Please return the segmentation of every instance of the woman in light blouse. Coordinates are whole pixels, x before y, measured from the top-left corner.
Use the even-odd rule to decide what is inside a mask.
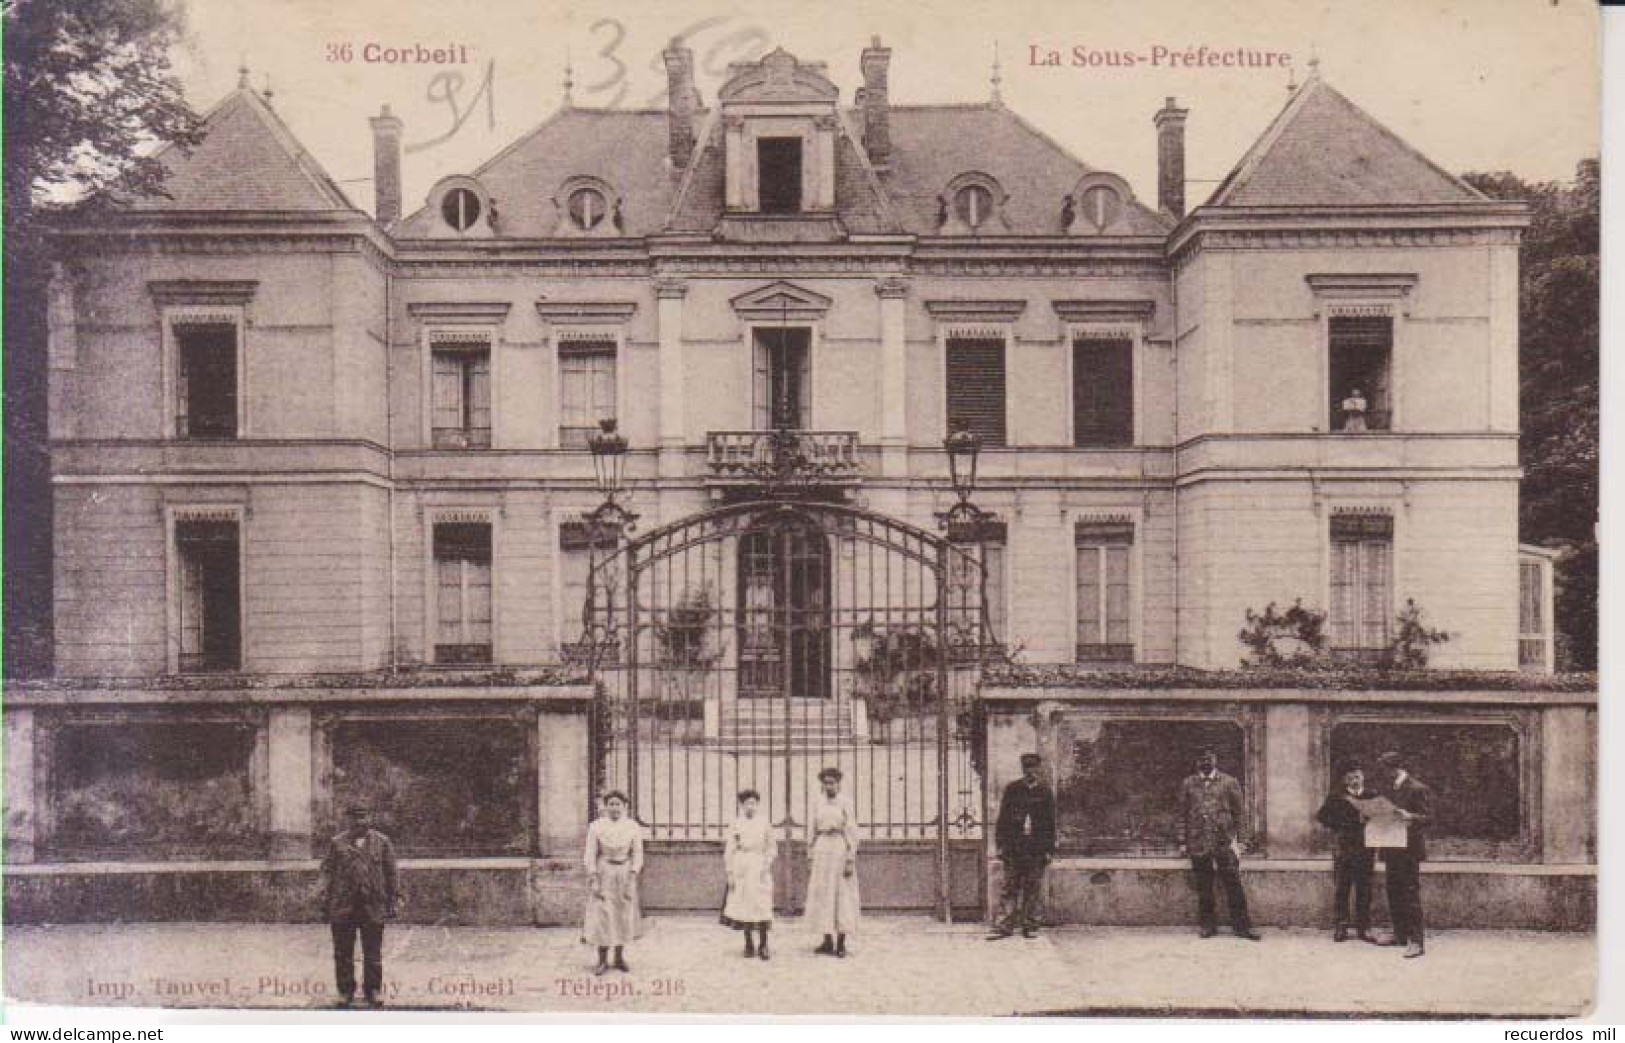
[[[727,895],[722,915],[722,924],[744,931],[744,957],[769,960],[768,935],[773,917],[773,889],[772,868],[776,853],[776,837],[766,815],[760,813],[760,795],[755,789],[745,789],[738,794],[739,814],[728,829],[724,852],[724,862],[728,883]],[[761,938],[758,947],[753,932]]]
[[[584,915],[583,942],[597,947],[598,961],[593,973],[601,976],[611,968],[624,972],[629,971],[622,949],[635,938],[639,918],[638,877],[643,865],[643,829],[628,813],[629,802],[625,794],[617,790],[607,793],[603,799],[604,814],[591,823],[587,833],[584,861],[589,883],[589,897]]]
[[[846,937],[855,934],[859,919],[860,903],[856,864],[858,829],[855,814],[840,793],[842,774],[838,768],[827,767],[818,774],[823,796],[814,799],[808,825],[807,843],[812,856],[806,907],[806,922],[815,933],[821,933],[824,939],[814,952],[845,958],[847,954]]]

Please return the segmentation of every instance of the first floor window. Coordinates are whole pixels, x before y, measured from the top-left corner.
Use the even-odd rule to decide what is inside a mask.
[[[433,532],[433,552],[436,577],[436,628],[434,661],[439,664],[483,664],[493,662],[492,618],[492,545],[491,526],[487,523],[456,522],[435,524]]]
[[[1006,419],[1006,373],[1005,344],[1002,338],[956,338],[947,341],[946,378],[947,432],[966,430],[980,436],[984,446],[1004,446],[1007,440]]]
[[[1385,431],[1391,429],[1392,407],[1391,402],[1393,321],[1390,316],[1333,316],[1328,320],[1331,430],[1344,432]]]
[[[231,439],[238,437],[238,368],[236,327],[225,324],[176,325],[173,329],[177,360],[175,433],[178,438]]]
[[[1079,662],[1133,662],[1134,648],[1131,626],[1132,583],[1131,560],[1135,530],[1131,522],[1079,522],[1075,528],[1077,617],[1076,657]]]
[[[490,350],[487,344],[474,345],[436,346],[432,353],[432,441],[435,448],[488,448],[491,444]]]
[[[1073,376],[1074,444],[1079,447],[1125,446],[1133,443],[1133,341],[1126,337],[1079,337],[1073,343]]]
[[[948,579],[950,636],[957,643],[982,643],[987,639],[999,646],[1007,645],[1008,609],[1006,590],[1007,526],[1001,522],[986,522],[978,528],[972,524],[951,527],[948,535],[953,547],[949,557]],[[983,635],[982,624],[985,618],[987,632]]]
[[[1330,625],[1332,646],[1335,652],[1354,658],[1374,658],[1386,653],[1390,642],[1393,577],[1393,518],[1385,514],[1334,514],[1331,523],[1331,602]]]
[[[560,413],[559,444],[561,448],[586,449],[590,436],[599,429],[599,421],[617,418],[616,384],[617,346],[614,334],[561,338],[558,348],[560,388]]]
[[[179,670],[184,673],[238,670],[241,666],[241,615],[239,534],[236,520],[181,520],[175,525],[175,544],[179,573]]]
[[[1520,557],[1519,574],[1519,632],[1518,655],[1520,669],[1532,671],[1549,671],[1553,669],[1553,649],[1551,628],[1549,624],[1550,607],[1549,598],[1551,561],[1545,558],[1526,553]]]

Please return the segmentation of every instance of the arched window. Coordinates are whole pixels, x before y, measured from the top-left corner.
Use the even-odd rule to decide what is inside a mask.
[[[442,215],[447,224],[455,230],[461,232],[472,228],[481,215],[482,207],[479,197],[470,188],[456,187],[446,192],[442,199],[441,209]]]
[[[992,216],[994,208],[994,198],[989,188],[980,184],[970,184],[961,188],[955,193],[954,200],[955,213],[961,222],[973,229],[979,228]]]
[[[608,204],[601,192],[592,187],[582,187],[571,193],[568,202],[568,209],[572,223],[580,230],[591,230],[598,226],[607,216]]]

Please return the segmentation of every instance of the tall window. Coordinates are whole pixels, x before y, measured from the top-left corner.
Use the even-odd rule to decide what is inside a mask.
[[[603,562],[613,554],[618,545],[618,534],[607,527],[598,530],[595,549],[593,528],[583,522],[572,522],[561,525],[559,532],[560,618],[559,642],[567,659],[586,638],[588,620],[585,615],[591,580],[591,570],[595,561]],[[597,588],[605,603],[594,606],[595,623],[601,625],[610,621],[610,601],[619,591],[618,582],[601,576]]]
[[[181,520],[175,524],[175,547],[179,573],[179,668],[182,673],[238,670],[241,666],[241,639],[239,530],[237,522],[221,520]]]
[[[1519,634],[1518,655],[1520,669],[1532,671],[1550,671],[1554,668],[1552,633],[1550,625],[1550,590],[1551,560],[1531,554],[1521,554],[1519,569]]]
[[[1393,323],[1391,316],[1334,316],[1329,319],[1330,430],[1350,432],[1390,430],[1392,417],[1391,386]]]
[[[1130,445],[1133,440],[1133,341],[1127,336],[1108,337],[1078,337],[1073,344],[1073,393],[1075,445],[1080,447]]]
[[[603,333],[594,335],[569,335],[561,338],[558,347],[560,412],[559,445],[563,448],[587,448],[589,436],[598,429],[599,420],[617,418],[616,382],[617,346],[614,334]]]
[[[950,638],[956,643],[981,643],[984,637],[1003,647],[1008,644],[1008,601],[1006,593],[1007,526],[1002,522],[990,522],[982,524],[979,533],[975,525],[951,526],[948,535],[957,552],[949,555],[948,585]],[[980,633],[984,597],[989,634]]]
[[[432,438],[435,448],[488,448],[491,444],[490,348],[487,344],[459,344],[437,344],[432,351]]]
[[[811,331],[804,327],[756,329],[754,347],[753,409],[755,429],[764,430],[780,427],[802,429],[810,422],[811,408],[810,349]]]
[[[1393,518],[1388,515],[1344,514],[1331,518],[1331,602],[1330,629],[1333,651],[1354,658],[1377,658],[1389,647],[1392,615],[1393,561]]]
[[[1075,528],[1077,618],[1076,657],[1079,662],[1133,662],[1135,652],[1131,627],[1133,524],[1126,522],[1079,522]]]
[[[177,359],[175,435],[182,438],[232,439],[238,437],[238,387],[237,332],[233,325],[176,325],[173,330]]]
[[[980,436],[985,447],[1006,445],[1006,373],[1004,340],[997,338],[950,338],[947,343],[946,375],[947,389],[947,431],[968,430]]]
[[[798,213],[802,208],[802,141],[799,137],[787,138],[758,138],[757,143],[758,194],[760,211],[767,214]]]
[[[491,526],[487,523],[454,522],[435,524],[433,531],[433,550],[436,575],[436,629],[434,661],[438,664],[483,664],[493,662],[492,618],[492,545]]]

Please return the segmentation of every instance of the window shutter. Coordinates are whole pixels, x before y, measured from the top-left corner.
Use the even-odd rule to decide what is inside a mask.
[[[1101,547],[1091,545],[1077,547],[1077,645],[1090,645],[1103,643],[1101,624]]]
[[[1131,445],[1133,438],[1133,342],[1129,338],[1079,338],[1074,343],[1073,389],[1075,446],[1083,446]]]
[[[947,427],[950,432],[965,429],[977,434],[986,446],[1004,446],[1006,442],[1006,378],[1004,341],[995,339],[954,339],[947,343]]]
[[[454,429],[462,427],[462,375],[457,356],[451,353],[436,353],[433,358],[433,373],[432,404],[433,414],[432,427],[439,429]]]
[[[753,354],[753,406],[752,425],[754,430],[767,430],[772,428],[773,389],[772,384],[771,346],[759,339],[754,345]]]
[[[1107,644],[1124,645],[1130,642],[1129,612],[1130,608],[1129,546],[1118,544],[1105,548],[1106,582],[1106,625],[1105,640]]]
[[[468,426],[472,429],[489,429],[491,424],[490,358],[488,354],[482,353],[464,360],[469,372],[469,382],[470,400],[468,412],[469,420]]]

